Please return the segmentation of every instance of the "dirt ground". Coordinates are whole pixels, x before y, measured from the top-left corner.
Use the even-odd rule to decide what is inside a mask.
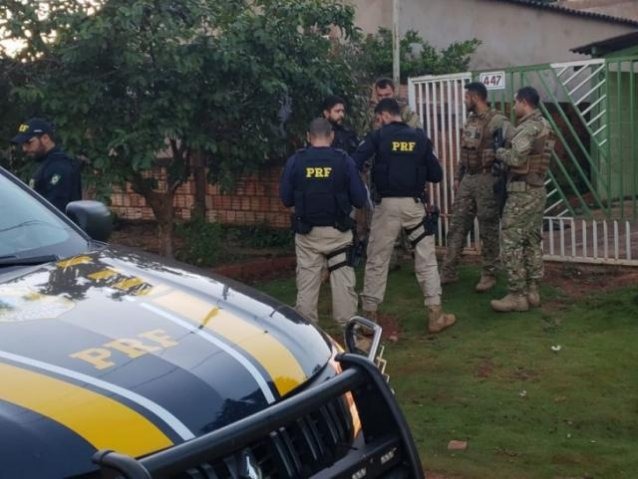
[[[638,295],[638,268],[627,267],[592,265],[581,265],[557,263],[545,263],[545,281],[559,290],[570,299],[577,299],[587,296],[593,292],[604,292],[627,287],[636,286]]]

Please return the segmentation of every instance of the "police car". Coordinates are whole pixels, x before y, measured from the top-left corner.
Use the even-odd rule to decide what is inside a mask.
[[[0,168],[0,459],[0,478],[247,478],[423,478],[422,468],[410,431],[381,372],[374,362],[381,330],[356,317],[349,325],[345,337],[349,352],[343,352],[335,341],[302,319],[293,309],[241,284],[156,257],[106,245],[110,221],[107,209],[98,202],[70,202],[66,217],[7,171]],[[356,331],[363,326],[375,328],[369,357],[357,353]]]

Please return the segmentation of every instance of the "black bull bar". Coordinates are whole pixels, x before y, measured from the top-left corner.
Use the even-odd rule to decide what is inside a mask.
[[[424,477],[421,462],[409,428],[391,390],[379,370],[369,359],[357,354],[346,353],[336,356],[344,371],[331,379],[302,391],[295,395],[252,415],[209,433],[162,451],[137,459],[110,450],[102,450],[95,453],[93,460],[108,477],[123,477],[127,479],[150,479],[171,478],[203,463],[219,460],[243,449],[255,441],[311,412],[331,400],[351,391],[359,414],[364,440],[362,445],[353,446],[350,453],[325,470],[311,477],[316,478],[366,478],[384,477],[390,468],[399,466],[404,471],[401,477],[419,479]]]

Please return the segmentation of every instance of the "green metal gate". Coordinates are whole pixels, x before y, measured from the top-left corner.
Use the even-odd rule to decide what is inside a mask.
[[[548,198],[545,213],[544,245],[546,258],[555,260],[614,263],[638,265],[638,123],[638,56],[622,58],[603,59],[510,68],[496,71],[413,78],[409,81],[410,102],[420,115],[447,172],[443,185],[434,189],[436,195],[432,198],[443,206],[444,217],[439,240],[444,243],[444,234],[454,193],[451,187],[452,173],[458,161],[458,132],[466,115],[463,99],[463,85],[471,80],[483,81],[489,89],[489,98],[492,104],[515,120],[512,109],[515,93],[522,86],[533,86],[539,91],[542,101],[541,109],[556,133],[558,140],[547,184]],[[468,240],[468,246],[481,247],[472,243],[473,234]]]

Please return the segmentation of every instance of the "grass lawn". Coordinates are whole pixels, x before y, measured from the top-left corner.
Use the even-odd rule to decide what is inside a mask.
[[[426,470],[458,478],[638,478],[638,290],[635,284],[615,291],[601,292],[591,287],[591,294],[568,295],[557,287],[547,286],[543,289],[544,308],[527,313],[494,314],[489,307],[489,299],[505,294],[503,279],[493,294],[483,295],[472,292],[479,270],[471,266],[461,270],[461,281],[445,289],[444,304],[446,309],[457,314],[458,324],[438,336],[426,335],[424,306],[411,266],[405,265],[398,271],[391,273],[385,302],[380,311],[397,318],[400,330],[400,341],[385,348],[391,382],[410,424]],[[256,285],[262,290],[288,303],[294,304],[295,288],[293,278]],[[328,331],[337,332],[329,317],[329,288],[326,284],[321,299],[322,324]],[[460,452],[447,451],[447,444],[452,439],[469,441],[467,450]]]

